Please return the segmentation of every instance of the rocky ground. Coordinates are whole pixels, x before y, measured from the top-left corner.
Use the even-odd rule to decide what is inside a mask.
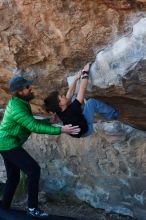
[[[84,202],[78,201],[75,199],[70,198],[65,196],[65,195],[60,193],[54,197],[52,199],[52,196],[46,196],[46,194],[40,193],[39,197],[40,207],[41,208],[45,210],[52,215],[56,215],[73,217],[77,219],[78,220],[137,220],[139,219],[132,218],[129,216],[120,215],[115,213],[107,213],[102,209],[96,209],[90,206]],[[25,208],[27,203],[25,198],[23,202],[17,201],[13,204],[14,207],[19,209],[23,209]]]

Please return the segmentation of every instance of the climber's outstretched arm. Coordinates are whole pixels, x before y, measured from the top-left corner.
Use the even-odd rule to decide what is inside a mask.
[[[80,79],[82,71],[79,71],[76,75],[74,81],[69,88],[67,92],[66,97],[67,98],[70,100],[74,94],[78,80]]]
[[[84,97],[85,93],[88,83],[88,76],[90,65],[90,63],[89,63],[85,65],[82,71],[81,82],[78,94],[77,95],[77,100],[82,104],[84,100]]]

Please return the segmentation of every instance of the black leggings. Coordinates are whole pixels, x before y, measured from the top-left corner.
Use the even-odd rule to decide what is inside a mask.
[[[1,151],[0,152],[4,160],[5,165],[7,174],[7,179],[3,196],[2,202],[2,206],[5,208],[9,208],[11,204],[14,194],[20,179],[20,170],[22,170],[28,177],[28,206],[29,208],[38,207],[38,194],[39,186],[40,172],[40,168],[36,161],[21,147],[17,147],[17,148],[11,150]]]

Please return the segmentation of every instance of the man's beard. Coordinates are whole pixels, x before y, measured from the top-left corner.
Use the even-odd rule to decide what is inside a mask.
[[[25,95],[24,100],[29,101],[30,101],[35,98],[35,97],[33,92],[29,93],[26,97]]]
[[[32,92],[30,93],[29,94],[25,96],[20,96],[22,95],[17,94],[17,98],[18,97],[24,100],[29,102],[30,101],[35,98],[34,93]]]

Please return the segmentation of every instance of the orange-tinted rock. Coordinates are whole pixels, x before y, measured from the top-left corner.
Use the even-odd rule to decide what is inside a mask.
[[[33,108],[36,113],[41,111],[42,100],[46,94],[57,88],[64,90],[67,87],[66,80],[67,75],[80,69],[88,61],[94,61],[97,53],[103,48],[107,47],[113,42],[126,33],[129,33],[133,25],[139,20],[146,8],[146,2],[141,0],[134,1],[124,0],[114,1],[108,0],[100,1],[102,0],[92,1],[82,0],[77,2],[68,0],[64,1],[60,0],[55,1],[53,0],[25,0],[21,1],[17,0],[11,0],[7,1],[1,1],[0,6],[0,68],[0,83],[2,88],[1,95],[0,104],[5,105],[10,95],[7,88],[7,81],[12,75],[12,69],[16,67],[25,69],[27,73],[30,71],[34,74],[25,76],[35,79],[35,92],[37,99],[33,101]],[[134,122],[137,112],[129,100],[139,103],[140,101],[143,105],[138,105],[140,110],[144,106],[143,113],[145,110],[145,105],[143,99],[135,97],[135,93],[128,95],[124,92],[124,88],[116,86],[111,86],[105,89],[95,88],[95,92],[90,93],[89,96],[104,96],[108,102],[115,105],[119,102],[119,107],[122,109],[124,103],[132,109],[130,115],[130,121]],[[144,87],[139,84],[140,91],[142,97]],[[143,119],[143,115],[138,119],[138,123]],[[127,120],[128,114],[123,120]],[[7,76],[3,79],[2,75]],[[107,98],[110,96],[116,98]],[[6,72],[9,71],[8,77]]]

